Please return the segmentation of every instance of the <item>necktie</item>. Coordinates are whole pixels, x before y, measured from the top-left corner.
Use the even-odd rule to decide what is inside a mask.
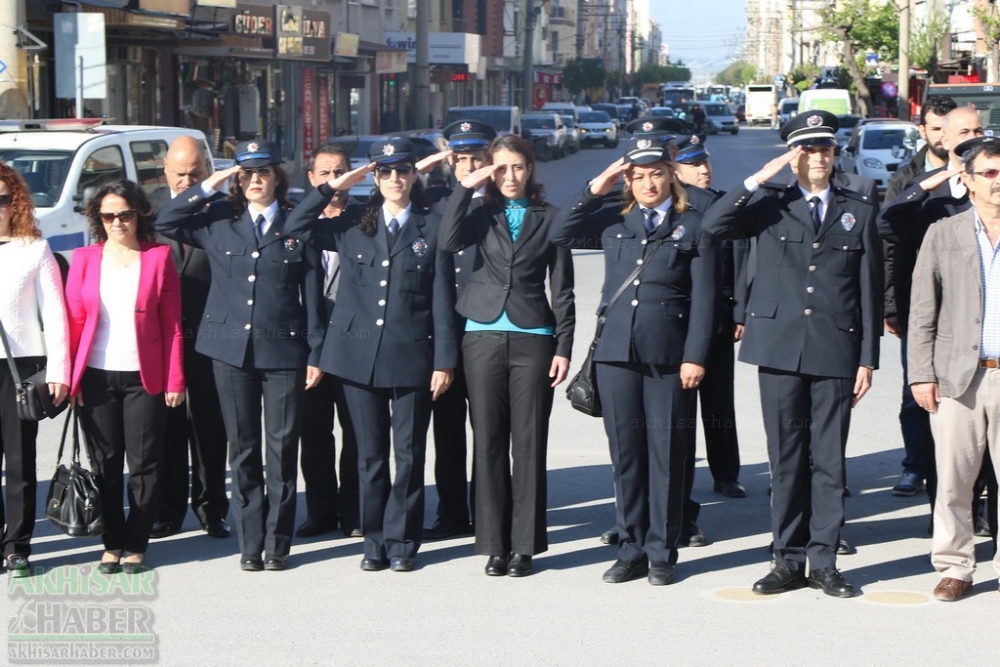
[[[394,218],[389,221],[387,229],[389,236],[388,238],[389,242],[389,249],[392,250],[394,246],[395,241],[399,231],[399,222]]]
[[[809,199],[812,206],[811,212],[811,216],[814,226],[815,233],[818,234],[822,225],[822,218],[820,212],[821,200],[817,195]]]
[[[642,209],[645,216],[645,228],[648,233],[652,233],[657,228],[657,209]]]
[[[264,233],[264,226],[266,222],[264,215],[260,214],[257,218],[254,225],[255,233],[256,237],[259,243],[263,239]]]

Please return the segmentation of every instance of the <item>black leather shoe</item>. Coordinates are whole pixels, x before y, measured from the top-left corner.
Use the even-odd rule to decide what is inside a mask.
[[[118,571],[119,567],[119,561],[111,561],[103,562],[99,563],[98,570],[101,574],[112,575]]]
[[[485,567],[485,574],[489,576],[505,576],[507,573],[507,556],[490,556]]]
[[[371,558],[364,558],[361,562],[360,568],[365,571],[379,571],[387,569],[390,564],[388,560]]]
[[[4,560],[5,566],[11,578],[24,578],[30,576],[30,566],[27,557],[15,554],[7,556]]]
[[[702,530],[698,526],[694,526],[682,530],[678,543],[678,547],[703,547],[707,545],[707,540]]]
[[[264,561],[264,570],[271,571],[281,571],[287,569],[287,556],[267,556]]]
[[[716,482],[714,484],[714,492],[730,498],[746,498],[746,488],[738,481]]]
[[[670,584],[674,580],[675,574],[675,567],[666,563],[658,562],[650,562],[647,577],[649,584],[656,586],[661,586]]]
[[[130,575],[147,571],[149,568],[145,565],[143,561],[122,561],[121,566],[122,570],[125,574]]]
[[[530,575],[532,571],[532,556],[513,553],[508,563],[507,570],[507,575],[511,577],[521,577]]]
[[[390,569],[395,572],[408,572],[413,570],[414,564],[413,558],[407,557],[395,557],[390,560]]]
[[[263,562],[260,557],[250,556],[245,556],[241,558],[240,565],[240,570],[254,572],[263,570]]]
[[[601,543],[608,545],[617,545],[619,542],[619,534],[616,526],[601,534],[600,539]]]
[[[457,524],[449,522],[438,521],[430,527],[424,528],[423,535],[424,541],[429,541],[445,539],[462,536],[466,536],[472,534],[472,526],[467,522],[463,524]]]
[[[215,538],[226,538],[230,536],[230,528],[224,519],[207,519],[202,525],[202,529],[206,532],[208,536]]]
[[[855,553],[855,551],[853,548],[845,539],[842,538],[838,540],[836,553],[839,555],[851,555]]]
[[[827,595],[840,598],[848,598],[853,597],[855,592],[853,587],[841,574],[836,568],[832,568],[811,569],[808,579],[809,588],[820,589]]]
[[[794,572],[790,570],[783,564],[774,562],[770,573],[755,583],[752,590],[755,594],[762,595],[776,594],[803,588],[807,585],[806,577],[800,572]]]
[[[355,518],[351,519],[346,519],[342,516],[340,520],[341,528],[345,537],[354,538],[359,538],[364,536],[360,528],[359,520]]]
[[[154,522],[150,536],[151,538],[156,539],[165,538],[181,532],[182,528],[180,522],[175,522],[158,519]]]
[[[296,531],[295,536],[305,538],[315,537],[329,532],[333,532],[337,527],[337,522],[324,521],[311,517],[307,517]]]
[[[642,561],[631,562],[619,559],[603,575],[603,581],[609,583],[621,583],[647,575],[649,572],[649,566],[647,562]]]

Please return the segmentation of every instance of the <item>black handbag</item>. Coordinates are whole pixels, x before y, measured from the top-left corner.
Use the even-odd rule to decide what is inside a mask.
[[[30,421],[37,421],[58,416],[69,404],[68,398],[58,406],[54,404],[52,396],[49,392],[48,385],[45,379],[47,369],[43,368],[26,379],[22,381],[11,352],[5,329],[0,322],[0,335],[15,386],[18,416],[21,420]]]
[[[91,537],[103,535],[105,528],[100,476],[82,467],[80,460],[80,439],[77,413],[73,409],[67,416],[63,431],[58,457],[59,463],[50,485],[46,505],[46,517],[55,525],[66,534],[72,537]],[[68,467],[61,462],[70,421],[73,421],[73,444],[71,461]]]
[[[642,264],[637,265],[636,267],[604,306],[599,309],[595,334],[587,355],[580,369],[570,382],[566,391],[567,397],[574,409],[593,417],[602,417],[602,412],[600,399],[597,389],[595,364],[593,358],[601,336],[606,319],[605,315],[648,264],[649,260],[660,246],[659,242],[652,245]]]

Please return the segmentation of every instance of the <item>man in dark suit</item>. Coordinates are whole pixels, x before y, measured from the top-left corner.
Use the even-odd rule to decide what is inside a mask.
[[[882,323],[882,248],[875,225],[875,204],[866,196],[831,184],[837,119],[833,114],[817,110],[798,114],[780,130],[790,149],[720,199],[705,218],[706,231],[725,238],[756,237],[758,258],[740,359],[759,366],[759,379],[772,482],[771,514],[774,562],[771,572],[753,585],[756,594],[772,594],[810,586],[836,597],[852,597],[855,589],[836,569],[837,546],[843,517],[844,457],[852,409],[870,388],[873,370],[877,367]],[[768,183],[794,160],[797,182],[793,185]],[[751,196],[760,189],[763,195],[750,204]]]
[[[227,442],[211,360],[195,350],[197,330],[207,299],[211,277],[211,272],[205,251],[158,235],[158,240],[171,246],[173,258],[180,277],[182,300],[182,317],[185,345],[184,370],[188,388],[188,399],[183,405],[167,410],[164,460],[162,470],[160,507],[150,537],[163,538],[180,532],[186,512],[189,484],[188,451],[191,465],[190,492],[191,506],[206,533],[211,537],[226,538],[231,532],[226,521],[229,505],[226,493],[226,450]],[[153,204],[156,208],[201,181],[208,175],[208,160],[201,143],[191,137],[181,136],[173,141],[164,159],[164,175],[169,189],[161,191],[164,196]]]

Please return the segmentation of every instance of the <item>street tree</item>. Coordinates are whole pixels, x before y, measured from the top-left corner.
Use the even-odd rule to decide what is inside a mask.
[[[1000,12],[994,2],[984,5],[978,5],[972,9],[972,14],[978,24],[984,39],[990,48],[991,73],[988,77],[989,81],[1000,81],[1000,62],[1000,49],[997,48],[1000,41]]]
[[[726,85],[739,87],[753,82],[757,74],[757,70],[755,66],[745,61],[735,61],[727,66],[725,69],[715,75],[715,83],[722,85]]]
[[[943,12],[936,9],[931,9],[926,17],[912,27],[910,37],[910,47],[908,53],[910,65],[915,68],[927,70],[931,81],[935,80],[938,52],[944,41],[951,32],[951,26],[947,15]]]
[[[866,69],[866,53],[870,51],[876,53],[881,61],[894,60],[898,52],[899,20],[895,4],[891,2],[885,3],[874,0],[844,0],[828,6],[820,12],[822,19],[822,32],[825,38],[841,43],[841,57],[855,87],[861,114],[867,116],[873,105],[865,79]]]
[[[601,64],[600,59],[586,59],[580,60],[572,59],[567,62],[563,72],[564,85],[574,94],[595,89],[603,88],[608,78],[608,74]]]

